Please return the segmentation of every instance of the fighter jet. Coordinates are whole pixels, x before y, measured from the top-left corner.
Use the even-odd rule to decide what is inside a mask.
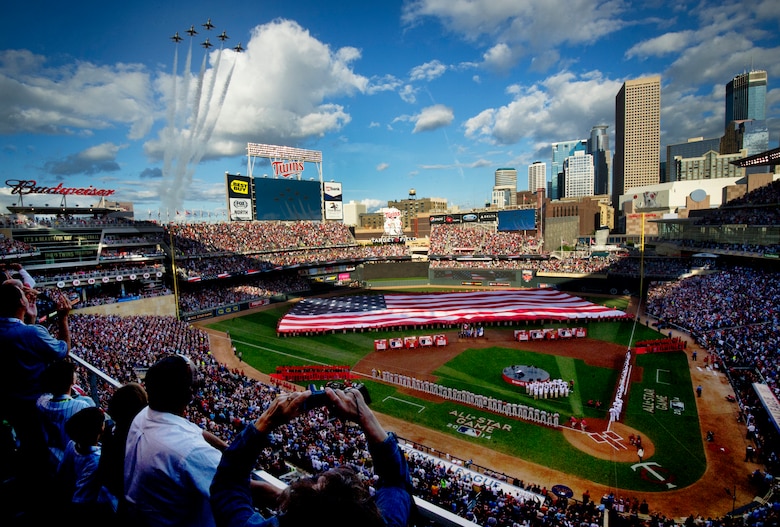
[[[239,53],[243,52],[244,50],[244,49],[239,41],[239,44],[233,48],[233,50]]]
[[[202,24],[203,27],[207,29],[205,30],[210,30],[215,27],[214,26],[211,22],[211,19],[209,18],[206,23]]]
[[[205,49],[208,49],[213,46],[212,42],[211,44],[208,38],[201,44]]]
[[[189,28],[186,32],[191,36],[193,36],[198,33],[197,32],[194,28],[194,25],[191,25],[190,30]]]
[[[177,30],[177,32],[171,37],[170,37],[172,41],[173,41],[176,43],[180,42],[182,39]]]
[[[223,30],[223,31],[218,37],[220,40],[224,42],[225,40],[229,39],[229,36],[225,33],[227,32]]]

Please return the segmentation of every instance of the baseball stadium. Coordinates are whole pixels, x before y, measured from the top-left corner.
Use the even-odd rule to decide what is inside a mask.
[[[186,418],[229,443],[279,394],[326,387],[359,387],[384,427],[398,436],[410,469],[419,525],[756,525],[777,522],[779,424],[777,334],[780,185],[775,180],[687,221],[659,221],[654,236],[625,237],[612,245],[602,232],[545,250],[545,203],[518,211],[416,217],[413,230],[360,232],[326,215],[340,193],[309,185],[303,193],[319,194],[321,209],[313,211],[292,205],[260,219],[260,211],[271,211],[261,179],[226,175],[230,221],[135,221],[126,204],[102,201],[92,209],[13,207],[3,221],[0,254],[7,279],[30,280],[38,294],[38,323],[61,337],[61,315],[53,305],[63,296],[69,298],[70,359],[78,365],[78,389],[103,409],[119,386],[142,381],[151,364],[167,354],[181,354],[197,365],[200,379]],[[283,485],[344,463],[358,465],[370,484],[371,471],[359,431],[330,416],[325,405],[282,432],[290,448],[262,455],[254,474]],[[12,428],[4,426],[2,511],[5,525],[25,524],[17,511],[19,472]],[[251,189],[249,218],[241,215],[245,189]]]

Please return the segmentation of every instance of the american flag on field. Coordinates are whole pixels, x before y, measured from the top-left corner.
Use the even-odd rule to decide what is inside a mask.
[[[530,289],[447,293],[377,294],[305,299],[296,304],[280,321],[277,329],[279,333],[312,332],[347,329],[377,328],[444,323],[451,324],[501,321],[594,319],[601,318],[620,318],[628,316],[623,311],[592,303],[581,298],[551,289]]]

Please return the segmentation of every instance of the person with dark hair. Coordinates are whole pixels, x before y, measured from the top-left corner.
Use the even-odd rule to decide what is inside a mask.
[[[147,371],[144,382],[149,404],[134,417],[127,436],[124,478],[125,492],[129,514],[135,522],[147,526],[214,526],[214,521],[209,500],[209,488],[222,454],[216,446],[227,447],[225,443],[185,418],[186,409],[193,397],[196,381],[196,366],[186,357],[179,355],[170,355],[159,360]]]
[[[96,407],[89,407],[81,410],[67,420],[66,429],[68,436],[72,438],[67,445],[64,457],[57,475],[58,489],[64,489],[67,506],[65,510],[67,517],[64,523],[90,527],[104,525],[113,519],[115,510],[115,501],[106,488],[102,485],[98,476],[98,468],[101,455],[100,439],[105,427],[105,416],[102,410]]]
[[[99,476],[102,483],[117,500],[117,512],[119,520],[125,520],[127,513],[127,505],[124,495],[124,476],[125,446],[130,427],[134,418],[148,403],[148,396],[142,385],[136,382],[130,382],[118,388],[111,397],[107,406],[109,420],[102,438],[102,451],[99,464]]]
[[[39,398],[36,405],[41,416],[49,450],[52,474],[54,474],[63,458],[66,447],[70,439],[66,431],[66,424],[69,418],[84,408],[97,406],[90,397],[80,395],[73,390],[76,383],[76,365],[68,359],[63,359],[50,364],[44,372],[42,380],[42,385],[46,393]]]
[[[44,391],[41,385],[41,376],[49,363],[66,358],[70,348],[70,339],[68,316],[71,306],[67,298],[63,297],[57,303],[59,332],[59,339],[52,336],[46,328],[34,323],[37,317],[35,302],[37,292],[13,280],[0,284],[0,340],[3,349],[0,357],[5,383],[4,395],[0,400],[0,419],[8,420],[19,442],[18,461],[23,470],[19,470],[18,481],[23,488],[22,495],[31,499],[30,507],[35,509],[34,490],[48,473],[48,459],[45,435],[40,416],[36,409],[36,402]],[[20,504],[22,509],[26,508],[24,504]]]
[[[211,486],[211,502],[218,527],[263,526],[359,525],[363,527],[405,527],[409,521],[414,503],[409,490],[411,484],[408,466],[394,434],[386,432],[368,406],[361,392],[353,387],[343,390],[326,387],[324,392],[329,410],[341,418],[358,424],[364,433],[378,480],[373,498],[354,470],[347,466],[330,469],[313,478],[295,481],[277,497],[276,506],[279,514],[266,519],[253,506],[250,478],[250,473],[259,454],[265,449],[273,447],[272,432],[295,417],[306,413],[311,391],[287,393],[276,397],[264,413],[251,425],[247,426],[224,453]]]

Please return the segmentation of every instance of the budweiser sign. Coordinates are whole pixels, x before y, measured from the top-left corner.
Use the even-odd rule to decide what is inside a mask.
[[[11,188],[11,194],[27,195],[28,194],[52,194],[68,196],[68,195],[83,196],[110,196],[114,194],[116,190],[110,189],[99,189],[91,186],[87,188],[77,187],[64,187],[61,183],[54,187],[38,186],[36,180],[6,180],[5,184]]]
[[[270,164],[272,165],[275,177],[282,177],[286,178],[295,175],[300,175],[304,169],[304,162],[300,161],[274,161]]]

